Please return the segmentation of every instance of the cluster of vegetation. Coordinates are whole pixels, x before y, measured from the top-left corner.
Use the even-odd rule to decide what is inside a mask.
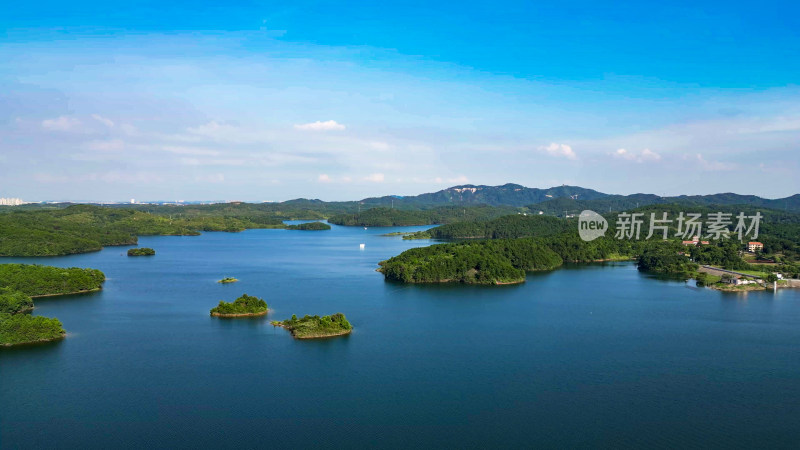
[[[561,265],[564,260],[557,254],[533,238],[488,240],[446,244],[410,249],[388,260],[380,262],[380,270],[387,279],[411,283],[431,283],[454,282],[473,284],[499,284],[516,283],[524,281],[526,271],[543,270],[551,270]]]
[[[231,302],[220,301],[218,306],[210,310],[211,316],[244,316],[265,315],[268,311],[267,303],[263,299],[245,294]]]
[[[0,346],[7,346],[30,343],[51,341],[63,338],[66,334],[61,322],[57,319],[38,316],[33,316],[29,314],[12,314],[0,313]]]
[[[658,274],[674,276],[686,279],[694,277],[697,272],[698,265],[694,263],[677,249],[675,243],[662,243],[659,245],[649,245],[642,251],[638,258],[637,264],[640,271]]]
[[[19,264],[0,264],[0,347],[27,343],[51,341],[65,337],[65,332],[59,319],[29,315],[34,307],[32,296],[60,295],[95,290],[99,289],[105,278],[103,273],[95,269],[63,268],[47,266]]]
[[[734,206],[740,210],[757,208],[761,210],[767,209],[796,213],[800,212],[800,194],[782,199],[771,200],[754,196],[731,194],[720,194],[697,196],[687,196],[663,197],[651,194],[634,194],[626,196],[618,195],[606,195],[591,199],[581,195],[576,199],[564,196],[526,205],[530,211],[541,211],[545,214],[560,216],[577,213],[583,210],[591,210],[601,213],[635,210],[639,208],[655,205],[679,205],[683,210],[702,208],[722,208],[729,209]]]
[[[731,270],[765,270],[742,260],[743,244],[736,239],[713,240],[709,245],[684,246],[676,236],[674,225],[668,232],[669,239],[661,240],[659,234],[647,241],[651,208],[658,219],[666,209],[669,217],[675,218],[683,207],[676,205],[659,205],[635,210],[643,213],[640,239],[616,239],[615,216],[608,216],[610,228],[604,237],[588,242],[582,240],[574,231],[577,227],[577,221],[538,216],[530,217],[515,215],[487,221],[462,222],[433,228],[427,232],[427,236],[448,239],[481,238],[486,240],[436,245],[428,247],[412,249],[381,263],[380,270],[387,279],[409,282],[454,282],[490,284],[524,281],[525,262],[535,254],[541,255],[543,264],[532,264],[534,270],[556,267],[563,262],[582,262],[636,259],[641,271],[689,278],[697,276],[698,264],[712,265]],[[762,212],[765,216],[759,241],[771,242],[775,236],[774,230],[785,230],[800,221],[795,213],[768,211]],[[510,258],[511,250],[536,245],[536,250],[521,258]],[[799,269],[793,262],[782,261],[783,273],[796,273]],[[705,215],[723,208],[697,208]],[[786,233],[789,240],[784,249],[799,239],[800,235],[790,236]],[[532,235],[536,238],[496,239]],[[783,252],[784,258],[792,252]]]
[[[0,314],[16,314],[29,312],[33,310],[34,306],[31,297],[21,292],[6,288],[0,288]]]
[[[385,197],[365,199],[360,202],[325,202],[318,200],[299,199],[278,203],[228,203],[204,205],[117,205],[110,207],[87,205],[28,205],[12,207],[0,207],[0,256],[52,256],[97,251],[108,245],[135,245],[141,235],[196,235],[203,231],[223,231],[234,232],[254,228],[286,228],[284,220],[304,219],[317,220],[328,218],[331,223],[343,225],[376,226],[428,225],[483,221],[518,212],[561,216],[576,214],[585,208],[608,214],[615,211],[653,212],[688,210],[695,212],[753,212],[759,209],[763,214],[764,254],[782,263],[800,260],[800,215],[789,211],[800,211],[800,195],[778,200],[766,200],[758,197],[732,195],[662,197],[651,195],[612,196],[577,187],[565,186],[543,190],[508,184],[503,186],[462,186],[413,197]],[[452,235],[480,235],[480,228],[453,231]],[[490,236],[491,230],[484,230],[483,237],[512,237],[506,234]],[[388,207],[393,201],[395,208]]]
[[[276,326],[281,326],[291,331],[293,337],[300,339],[322,338],[349,334],[353,327],[342,313],[337,313],[329,316],[311,316],[307,315],[299,319],[294,314],[290,319],[280,322],[271,322]]]
[[[750,264],[742,258],[746,242],[753,239],[748,236],[743,236],[743,242],[739,242],[738,235],[733,233],[736,223],[736,215],[742,212],[749,216],[760,213],[762,217],[757,240],[764,244],[764,249],[755,257],[776,262],[778,264],[770,269],[791,276],[800,272],[800,214],[791,212],[761,209],[740,205],[687,206],[683,204],[661,204],[638,208],[630,212],[642,213],[642,238],[648,234],[651,213],[655,213],[658,220],[665,211],[673,221],[669,228],[668,235],[672,241],[681,239],[676,236],[676,219],[680,212],[700,213],[705,221],[709,214],[717,212],[730,213],[732,223],[729,228],[732,233],[728,239],[710,240],[710,245],[689,246],[685,248],[688,257],[697,263],[717,266],[731,270],[764,270],[754,264]],[[605,215],[609,223],[610,229],[607,235],[614,236],[616,214]],[[656,232],[654,239],[660,239],[660,232]],[[709,230],[703,229],[702,234],[707,234]]]
[[[419,232],[405,236],[405,239],[433,238],[438,239],[505,239],[527,237],[548,236],[566,232],[570,229],[570,224],[566,221],[550,216],[531,216],[519,214],[513,214],[485,221],[463,221],[439,226],[426,231]]]
[[[140,235],[198,235],[200,231],[224,231],[235,232],[250,228],[284,228],[282,220],[273,216],[263,217],[212,215],[156,214],[135,209],[113,208],[85,205],[75,205],[64,208],[52,209],[20,209],[0,214],[0,256],[54,256],[99,251],[105,246],[136,244]]]
[[[238,282],[239,280],[234,277],[226,277],[218,281],[218,283],[226,284],[229,283]]]
[[[106,276],[100,271],[95,269],[71,268],[64,268],[38,265],[18,264],[0,264],[0,287],[21,292],[31,297],[68,294],[99,290]]]
[[[328,220],[332,224],[351,226],[375,226],[379,227],[398,226],[407,226],[443,224],[465,221],[486,220],[505,215],[514,214],[519,210],[509,207],[493,207],[484,205],[467,207],[447,206],[421,210],[408,210],[379,207],[365,210],[358,213],[332,215]]]
[[[306,230],[311,231],[326,230],[330,230],[331,226],[323,222],[318,221],[314,222],[311,222],[292,225],[287,225],[285,229],[292,230]]]
[[[155,255],[155,253],[154,249],[145,247],[142,247],[138,248],[133,248],[128,250],[127,252],[127,256],[151,256]]]
[[[689,247],[688,255],[696,263],[716,266],[730,270],[752,270],[752,266],[744,261],[740,255],[742,244],[737,241],[724,240],[707,245],[693,246]]]

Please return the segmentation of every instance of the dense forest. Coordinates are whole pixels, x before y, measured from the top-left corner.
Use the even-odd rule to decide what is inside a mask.
[[[294,314],[290,319],[280,322],[273,322],[273,325],[281,326],[289,330],[295,338],[302,339],[320,338],[343,335],[351,332],[353,327],[342,313],[338,313],[328,316],[311,316],[307,315],[299,319]]]
[[[323,222],[315,221],[317,222],[313,222],[303,223],[292,225],[287,225],[285,229],[292,230],[298,230],[315,231],[330,230],[331,226]]]
[[[263,299],[245,294],[231,302],[220,301],[218,306],[210,310],[211,316],[232,316],[261,315],[266,314],[268,310],[268,305]]]
[[[18,291],[15,291],[9,288],[0,288],[0,314],[16,314],[29,312],[33,310],[34,304],[30,296]]]
[[[109,208],[87,205],[76,205],[61,209],[21,210],[0,214],[0,256],[54,256],[97,251],[105,246],[137,244],[137,236],[148,235],[198,235],[200,231],[241,231],[248,228],[283,228],[282,220],[275,218],[253,218],[215,215],[203,216],[181,216],[158,215],[131,209]]]
[[[388,260],[380,262],[380,270],[387,279],[411,283],[430,283],[457,282],[471,284],[495,284],[516,283],[524,281],[526,271],[553,269],[561,265],[563,261],[559,255],[533,238],[505,239],[442,244],[410,249]]]
[[[66,334],[59,319],[29,315],[34,307],[32,296],[56,295],[88,291],[99,289],[106,276],[102,272],[92,269],[68,268],[20,264],[0,264],[0,346],[4,346],[47,341],[63,338]]]
[[[604,237],[588,242],[581,240],[575,231],[578,225],[577,219],[562,220],[553,217],[514,215],[490,220],[461,222],[437,227],[407,236],[446,239],[482,238],[486,240],[437,245],[429,247],[412,249],[381,263],[381,270],[387,279],[408,282],[453,282],[493,284],[524,280],[524,258],[515,260],[507,257],[499,246],[507,249],[534,243],[565,262],[582,262],[612,260],[636,259],[641,270],[656,273],[677,275],[685,278],[696,274],[698,264],[708,264],[732,270],[769,270],[763,266],[750,264],[742,258],[744,245],[735,234],[727,239],[713,240],[708,245],[684,246],[676,236],[677,218],[682,211],[701,214],[706,222],[710,214],[721,212],[731,213],[734,221],[738,211],[753,216],[757,210],[739,206],[695,206],[689,209],[684,205],[660,204],[637,208],[630,211],[640,214],[639,239],[617,238],[617,214],[605,214],[610,227]],[[800,272],[797,261],[800,238],[800,214],[764,209],[758,211],[763,215],[758,240],[764,243],[764,252],[756,256],[779,263],[768,268],[791,276]],[[661,220],[665,211],[672,220],[667,229],[668,240],[662,240],[663,231],[654,228],[654,236],[649,240],[651,213]],[[708,230],[704,228],[701,233],[704,237]],[[729,228],[734,231],[735,222]]]
[[[138,248],[133,248],[128,250],[127,252],[127,256],[151,256],[155,255],[155,250],[151,248],[145,247],[142,247]]]
[[[278,203],[230,203],[203,205],[116,205],[109,207],[86,205],[57,206],[33,205],[0,208],[0,256],[51,256],[96,251],[105,246],[137,244],[137,235],[196,235],[203,231],[223,231],[234,232],[254,228],[288,228],[282,221],[293,219],[329,220],[331,224],[360,226],[398,226],[487,222],[500,217],[521,213],[540,217],[574,215],[585,209],[592,209],[608,217],[612,227],[616,211],[644,212],[646,227],[650,212],[670,211],[673,218],[680,211],[709,213],[716,211],[753,213],[758,210],[763,213],[764,254],[788,257],[787,262],[800,259],[800,214],[766,207],[793,209],[800,200],[800,195],[780,200],[765,200],[757,197],[722,194],[711,196],[665,198],[643,194],[627,196],[591,195],[586,190],[579,194],[575,187],[564,187],[534,194],[554,197],[548,201],[523,207],[475,205],[471,203],[461,206],[408,202],[406,206],[392,208],[376,207],[369,209],[370,205],[383,204],[384,198],[372,199],[376,202],[329,202],[301,199]],[[514,232],[510,223],[494,229],[491,225],[471,224],[431,232],[443,239],[481,235],[486,238],[504,238],[525,235],[524,228]],[[482,196],[500,201],[504,195],[520,196],[519,186],[507,185],[498,190],[484,190]],[[561,196],[574,190],[581,200]],[[710,199],[717,199],[725,205],[719,206],[709,204]],[[744,206],[730,202],[742,201]],[[678,203],[664,203],[671,199]]]
[[[100,289],[105,279],[104,273],[96,269],[70,268],[64,268],[38,265],[18,264],[0,264],[0,288],[7,288],[14,291],[18,291],[32,297],[76,293]]]
[[[533,216],[518,214],[513,214],[489,220],[481,221],[474,220],[457,222],[436,227],[426,231],[419,232],[406,236],[405,239],[433,238],[438,239],[504,239],[524,237],[547,236],[562,233],[571,229],[571,224],[566,221],[550,216],[537,215]]]
[[[329,222],[337,225],[358,226],[375,226],[379,227],[398,226],[409,226],[439,224],[444,224],[462,221],[486,220],[509,214],[514,214],[519,210],[509,207],[494,207],[482,205],[484,206],[459,207],[453,206],[440,207],[432,209],[416,210],[406,210],[381,207],[369,209],[356,213],[335,215],[329,218]]]
[[[39,316],[33,316],[29,314],[8,314],[0,313],[0,346],[6,346],[30,343],[49,341],[63,338],[66,333],[61,323],[58,319]]]
[[[680,249],[673,243],[663,243],[660,245],[652,245],[646,246],[638,257],[637,264],[640,271],[658,274],[670,275],[685,278],[691,278],[696,272],[698,265],[694,263],[687,257],[680,253]]]

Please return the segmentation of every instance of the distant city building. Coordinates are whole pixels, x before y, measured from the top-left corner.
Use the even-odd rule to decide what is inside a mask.
[[[134,198],[131,198],[130,201],[131,204],[135,204],[136,202]]]
[[[19,198],[0,198],[0,206],[18,206],[24,204],[25,202]]]

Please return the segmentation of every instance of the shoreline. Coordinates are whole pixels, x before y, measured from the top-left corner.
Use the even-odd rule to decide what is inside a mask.
[[[256,317],[263,316],[268,314],[270,310],[268,309],[262,312],[252,313],[235,313],[229,314],[213,312],[209,314],[213,317],[229,318],[252,317]]]
[[[322,339],[348,335],[352,332],[352,328],[348,330],[344,330],[334,333],[322,335],[297,336],[294,330],[281,322],[277,321],[274,321],[270,323],[275,327],[280,327],[285,329],[289,331],[291,335],[294,339]]]
[[[57,296],[71,295],[84,294],[95,292],[102,290],[102,286],[97,288],[88,290],[82,290],[73,292],[65,293],[46,294],[36,295],[32,295],[30,296],[32,299],[35,298],[58,297]]]
[[[33,345],[59,341],[64,339],[68,336],[66,332],[61,335],[62,336],[51,338],[41,339],[33,341],[29,341],[16,343],[4,344],[0,344],[0,348],[7,348],[28,345]]]
[[[705,286],[710,289],[715,290],[722,292],[735,292],[762,291],[766,291],[771,290],[757,284],[755,285],[749,284],[751,285],[742,285],[736,286],[734,285],[730,287],[713,285]]]
[[[521,284],[525,282],[525,278],[521,280],[517,281],[512,281],[504,282],[496,281],[492,284],[497,285],[510,285]],[[464,283],[467,284],[481,284],[479,283]]]

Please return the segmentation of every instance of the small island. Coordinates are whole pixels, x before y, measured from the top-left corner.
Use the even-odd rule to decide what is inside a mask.
[[[151,256],[155,255],[155,251],[151,248],[141,247],[142,248],[137,248],[129,249],[127,253],[128,256]]]
[[[232,277],[226,277],[222,279],[217,282],[223,284],[238,282],[239,280],[236,278]]]
[[[331,225],[321,222],[317,221],[315,222],[311,222],[292,225],[287,225],[286,228],[288,230],[295,230],[314,231],[331,230]]]
[[[218,306],[210,310],[210,315],[217,317],[247,317],[262,316],[268,314],[268,305],[263,299],[245,294],[231,302],[220,301]]]
[[[281,321],[273,321],[271,325],[285,328],[290,331],[293,337],[299,339],[307,339],[326,338],[351,334],[353,327],[342,313],[337,313],[329,316],[311,316],[307,315],[300,319],[294,314],[291,319]]]

